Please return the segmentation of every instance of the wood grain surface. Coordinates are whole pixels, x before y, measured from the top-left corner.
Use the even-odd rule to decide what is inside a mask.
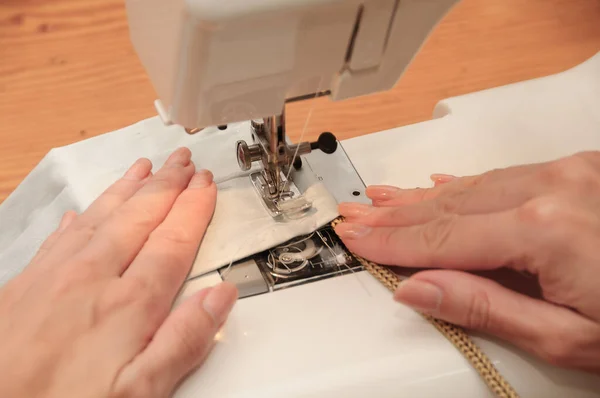
[[[68,144],[126,126],[155,114],[152,103],[156,96],[130,44],[123,0],[0,0],[0,202],[10,193],[51,148]],[[600,0],[463,0],[438,26],[397,86],[388,92],[335,104],[325,98],[289,106],[288,129],[292,138],[298,137],[311,106],[313,110],[307,132],[311,139],[324,130],[332,131],[341,139],[430,119],[435,102],[448,97],[559,72],[574,66],[600,51]]]

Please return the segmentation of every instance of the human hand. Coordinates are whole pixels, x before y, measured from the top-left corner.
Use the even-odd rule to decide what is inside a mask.
[[[183,148],[174,152],[156,175],[151,175],[151,162],[145,159],[138,160],[123,177],[109,188],[83,214],[66,213],[57,230],[47,240],[26,269],[0,290],[0,397],[164,397],[170,395],[184,376],[200,364],[211,348],[214,336],[227,317],[238,295],[234,285],[224,284],[198,292],[171,312],[172,304],[190,269],[198,247],[214,211],[217,190],[209,171],[195,172],[190,150]]]
[[[367,193],[374,205],[340,204],[340,212],[347,220],[335,229],[350,250],[360,256],[381,264],[420,268],[442,268],[435,270],[420,271],[401,283],[394,295],[396,300],[442,320],[495,335],[556,365],[600,373],[600,193],[600,152],[581,153],[552,162],[514,167],[463,178],[435,177],[435,188],[405,190],[384,186],[368,187]],[[474,275],[470,272],[505,268],[537,275],[544,299],[536,299],[508,289],[489,279]]]

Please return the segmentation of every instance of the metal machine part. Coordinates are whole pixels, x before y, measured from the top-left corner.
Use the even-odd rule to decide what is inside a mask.
[[[220,272],[221,276],[223,280],[235,284],[239,293],[239,297],[247,297],[269,292],[269,288],[257,264],[252,258],[248,260],[235,263],[231,267],[227,267]]]
[[[262,199],[266,208],[273,217],[278,217],[284,215],[290,218],[298,218],[307,212],[312,206],[310,202],[303,198],[302,193],[294,184],[292,176],[292,168],[299,170],[304,165],[300,157],[318,149],[327,154],[334,154],[338,147],[338,143],[334,135],[328,132],[322,134],[315,143],[303,142],[296,144],[288,143],[285,132],[285,109],[281,114],[259,120],[251,120],[252,139],[254,143],[250,145],[243,140],[236,142],[236,149],[238,164],[242,171],[250,170],[254,162],[262,162],[262,168],[260,172],[251,174],[250,178],[258,194]]]
[[[219,271],[223,280],[236,284],[241,298],[272,292],[350,273],[358,272],[363,270],[362,265],[349,253],[330,226],[326,226],[308,235],[299,237],[268,250],[254,255],[224,268]]]
[[[317,181],[324,184],[328,191],[338,203],[347,202],[358,202],[366,204],[371,204],[365,193],[365,185],[348,156],[342,144],[339,143],[338,148],[333,154],[327,154],[321,151],[314,151],[306,155],[302,158],[303,166],[299,169],[293,169],[291,175],[295,184],[302,193]]]
[[[241,298],[267,293],[349,273],[362,271],[362,267],[352,257],[330,227],[326,225],[310,235],[297,238],[269,250],[232,264],[219,270],[221,278],[237,285]],[[350,201],[370,203],[364,192],[365,186],[345,152],[343,145],[339,144],[336,151],[330,155],[320,151],[313,151],[303,156],[301,168],[293,168],[290,175],[294,182],[291,186],[301,192],[317,182],[322,182],[338,203]]]

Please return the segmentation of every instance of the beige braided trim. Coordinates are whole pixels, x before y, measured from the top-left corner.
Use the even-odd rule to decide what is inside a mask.
[[[494,366],[489,359],[462,328],[444,321],[437,319],[425,314],[421,314],[439,330],[465,357],[472,365],[482,378],[491,391],[499,398],[519,398],[518,394],[504,378]],[[385,267],[364,259],[352,253],[353,256],[364,266],[366,270],[392,292],[395,291],[400,281],[400,277]],[[344,220],[342,217],[335,219],[331,224],[333,228]]]

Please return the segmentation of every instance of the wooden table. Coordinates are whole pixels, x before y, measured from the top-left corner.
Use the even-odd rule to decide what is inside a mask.
[[[123,0],[1,0],[0,6],[0,202],[10,193],[51,148],[68,144],[126,126],[155,114],[152,104],[155,94],[130,44]],[[600,0],[463,0],[439,25],[396,88],[389,92],[339,103],[323,99],[292,105],[289,110],[288,125],[292,138],[298,136],[310,107],[314,107],[308,130],[311,139],[324,130],[332,131],[341,139],[429,119],[435,102],[447,97],[559,72],[574,66],[600,51]]]

